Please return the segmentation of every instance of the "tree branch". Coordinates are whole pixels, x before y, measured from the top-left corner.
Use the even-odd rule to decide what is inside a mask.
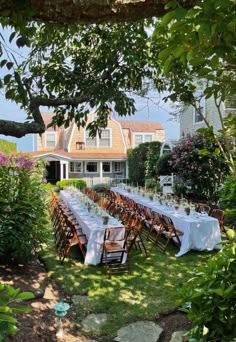
[[[22,15],[28,17],[30,16],[29,20],[36,20],[45,22],[60,23],[91,23],[114,22],[135,21],[146,18],[157,17],[163,16],[168,10],[164,9],[168,0],[85,0],[24,0],[0,0],[0,11],[6,15],[4,16],[10,16],[14,11],[18,15]],[[185,8],[191,8],[196,4],[196,0],[178,0],[178,5]]]
[[[42,125],[36,122],[32,122],[28,123],[29,122],[22,123],[13,121],[5,120],[0,120],[0,134],[16,137],[16,138],[20,138],[26,135],[32,133],[36,134],[34,133],[42,134],[45,130],[45,126],[44,124]]]

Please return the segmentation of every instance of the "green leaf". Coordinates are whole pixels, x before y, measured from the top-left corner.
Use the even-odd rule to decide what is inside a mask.
[[[166,9],[173,8],[173,9],[177,7],[177,2],[175,1],[169,1],[165,6],[164,8]]]
[[[212,292],[217,294],[218,295],[222,297],[224,296],[224,291],[222,289],[218,288],[219,289],[213,289],[211,290]]]
[[[164,61],[169,57],[170,53],[170,50],[171,52],[170,48],[167,48],[163,50],[159,53],[158,57],[162,60]]]
[[[11,308],[7,306],[0,306],[0,312],[3,313],[12,313],[12,308]]]
[[[6,61],[8,60],[4,59],[0,62],[0,66],[2,67],[8,62]]]
[[[19,293],[15,299],[18,300],[26,300],[35,298],[34,294],[31,292],[21,292],[20,295]]]
[[[178,46],[173,52],[174,56],[178,58],[179,57],[186,52],[186,49],[182,46]]]
[[[4,84],[6,84],[6,85],[10,82],[12,75],[10,74],[8,74],[4,76],[3,81],[4,79]]]
[[[163,71],[166,76],[169,72],[171,68],[172,62],[172,58],[168,58],[165,62],[163,67]]]
[[[8,322],[11,323],[15,323],[17,322],[16,318],[6,315],[2,314],[0,314],[0,321]]]
[[[10,62],[9,61],[6,65],[7,69],[9,70],[13,67],[14,63]]]
[[[161,26],[165,26],[169,24],[170,21],[176,17],[175,11],[171,11],[164,15],[161,21]]]
[[[32,311],[32,308],[27,306],[19,306],[12,308],[12,312],[15,313],[27,313]]]

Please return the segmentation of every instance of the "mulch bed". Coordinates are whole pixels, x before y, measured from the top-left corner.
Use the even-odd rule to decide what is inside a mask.
[[[15,288],[19,288],[23,291],[41,292],[41,296],[32,300],[26,302],[27,305],[31,305],[32,309],[31,313],[16,315],[18,319],[18,325],[19,329],[17,335],[9,337],[5,342],[52,342],[56,341],[71,342],[85,342],[89,341],[88,337],[81,335],[79,331],[75,329],[74,324],[75,320],[75,313],[72,306],[63,320],[64,338],[59,340],[56,336],[57,328],[57,323],[53,308],[54,304],[63,298],[67,303],[71,304],[71,300],[48,274],[43,264],[36,259],[27,265],[0,265],[0,282],[8,284]],[[186,330],[190,327],[190,323],[187,319],[185,314],[179,312],[176,312],[157,318],[156,323],[160,325],[164,330],[160,338],[160,342],[169,342],[174,331],[181,331]]]

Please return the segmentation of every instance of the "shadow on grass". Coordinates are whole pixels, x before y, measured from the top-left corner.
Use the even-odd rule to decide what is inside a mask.
[[[110,277],[105,276],[102,266],[86,266],[81,261],[74,259],[66,259],[62,266],[59,262],[52,242],[42,253],[41,256],[54,279],[59,282],[65,291],[70,295],[81,294],[89,296],[86,306],[77,305],[76,308],[78,323],[90,313],[107,313],[108,317],[108,321],[104,324],[101,335],[103,341],[110,341],[115,336],[118,329],[131,322],[139,320],[155,320],[159,315],[168,313],[176,309],[176,300],[178,297],[177,289],[191,278],[191,273],[196,266],[204,264],[207,260],[214,252],[191,252],[179,258],[174,257],[178,250],[174,245],[168,245],[168,255],[163,254],[155,248],[151,248],[152,244],[146,242],[149,254],[147,258],[142,254],[135,251],[131,253],[130,262],[131,270],[131,274],[127,274],[114,275]],[[98,337],[94,333],[94,337]]]

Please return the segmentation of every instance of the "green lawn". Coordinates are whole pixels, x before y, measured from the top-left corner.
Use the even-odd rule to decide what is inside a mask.
[[[104,325],[101,337],[101,341],[110,341],[115,336],[118,329],[128,323],[138,320],[155,320],[160,314],[164,314],[173,311],[176,307],[175,302],[178,296],[177,290],[179,286],[183,285],[191,276],[191,271],[198,265],[204,264],[206,261],[214,252],[190,252],[181,257],[176,258],[177,248],[171,244],[168,247],[169,255],[164,255],[155,248],[151,249],[152,243],[146,243],[149,251],[149,258],[135,251],[131,252],[131,274],[114,275],[110,277],[105,276],[102,266],[87,266],[78,260],[74,259],[66,259],[63,265],[60,264],[57,257],[52,243],[42,252],[41,256],[53,278],[59,283],[66,292],[71,295],[80,294],[87,294],[89,297],[89,304],[85,307],[76,307],[78,325],[88,313],[107,313],[109,317],[108,322]],[[100,337],[89,333],[91,337]]]

